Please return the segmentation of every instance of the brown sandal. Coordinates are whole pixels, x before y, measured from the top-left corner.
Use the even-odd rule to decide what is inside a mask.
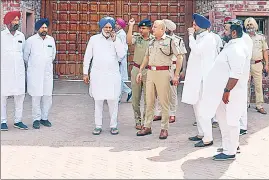
[[[267,114],[267,112],[263,109],[265,108],[259,108],[261,109],[255,108],[258,110],[256,111],[262,114]]]

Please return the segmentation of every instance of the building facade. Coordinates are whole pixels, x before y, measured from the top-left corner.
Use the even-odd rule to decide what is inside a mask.
[[[196,0],[196,11],[208,17],[212,23],[212,27],[214,31],[219,32],[223,32],[223,21],[225,17],[230,17],[239,19],[244,20],[249,17],[254,17],[259,25],[259,31],[264,34],[267,38],[267,43],[269,39],[269,1],[267,0],[260,1],[248,0],[230,0],[226,1],[206,0]],[[263,78],[263,85],[265,102],[269,103],[269,76]],[[252,83],[251,92],[251,102],[255,102],[255,96],[254,87]]]
[[[1,17],[4,17],[5,14],[9,11],[21,11],[21,25],[20,30],[25,34],[26,38],[34,34],[34,25],[36,20],[40,18],[41,6],[41,0],[34,0],[36,1],[30,0],[1,0]],[[3,18],[1,18],[1,29],[4,29]]]

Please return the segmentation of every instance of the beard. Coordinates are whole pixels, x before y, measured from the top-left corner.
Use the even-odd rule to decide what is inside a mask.
[[[255,32],[255,28],[248,28],[245,30],[249,33],[251,33]]]
[[[206,29],[200,29],[198,30],[197,30],[193,33],[196,35],[202,34],[201,33],[206,31]]]
[[[228,35],[224,35],[223,38],[223,39],[227,44],[232,38],[232,36],[230,35],[226,36]]]
[[[10,31],[14,31],[18,30],[19,26],[19,24],[14,24],[16,25],[12,25],[10,29]]]
[[[110,32],[106,32],[103,30],[102,29],[102,33],[105,38],[109,38],[110,36]]]
[[[47,34],[47,32],[45,31],[41,32],[39,32],[39,35],[42,36],[46,36]]]

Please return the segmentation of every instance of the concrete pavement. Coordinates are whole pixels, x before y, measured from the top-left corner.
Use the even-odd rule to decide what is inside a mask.
[[[93,136],[91,133],[94,127],[94,100],[87,95],[87,87],[81,82],[55,82],[53,105],[50,116],[53,127],[47,128],[42,126],[39,130],[32,129],[31,106],[31,99],[27,95],[24,105],[24,116],[23,121],[29,126],[29,130],[24,131],[13,128],[13,99],[8,99],[8,119],[9,131],[1,133],[1,178],[16,178],[49,179],[53,178],[62,179],[67,178],[71,179],[88,178],[133,178],[137,179],[144,178],[170,178],[184,178],[188,179],[221,178],[269,178],[269,115],[261,115],[254,110],[255,104],[249,111],[249,133],[241,138],[241,152],[235,161],[217,162],[210,160],[220,145],[220,133],[218,128],[213,130],[214,138],[214,146],[207,148],[194,148],[192,143],[187,140],[189,136],[196,135],[196,127],[192,126],[194,118],[192,107],[179,102],[176,123],[170,125],[168,140],[159,140],[160,122],[153,122],[153,134],[145,137],[136,137],[131,103],[121,103],[119,113],[119,125],[120,133],[117,137],[109,134],[109,117],[107,104],[104,108],[104,132],[99,136]],[[264,106],[269,112],[269,104]]]

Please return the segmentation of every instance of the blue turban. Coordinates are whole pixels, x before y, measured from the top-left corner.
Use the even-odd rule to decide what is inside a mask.
[[[115,22],[114,18],[110,17],[106,17],[102,18],[99,22],[99,26],[101,30],[105,25],[109,23],[110,24],[111,24],[113,30],[115,27],[116,22]]]
[[[42,18],[36,22],[35,25],[35,30],[37,31],[45,24],[46,24],[48,28],[49,24],[49,20],[46,18]]]
[[[193,13],[193,19],[197,25],[198,26],[203,29],[206,29],[210,27],[211,25],[210,21],[205,17],[199,14],[195,13],[194,15]]]

